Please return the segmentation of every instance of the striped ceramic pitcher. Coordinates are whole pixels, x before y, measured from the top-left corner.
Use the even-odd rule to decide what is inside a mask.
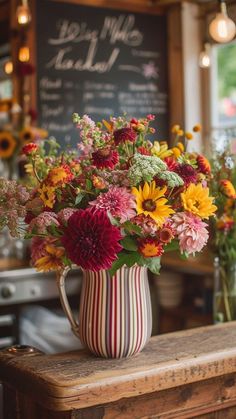
[[[60,286],[59,288],[62,304],[71,324],[73,331],[88,348],[93,353],[97,356],[108,358],[117,358],[128,357],[142,350],[149,339],[151,334],[152,324],[152,318],[150,294],[146,267],[133,266],[132,268],[121,267],[112,278],[107,271],[91,272],[93,271],[84,271],[84,275],[80,301],[79,324],[75,321],[69,306],[65,292],[64,283],[66,273],[59,278]]]

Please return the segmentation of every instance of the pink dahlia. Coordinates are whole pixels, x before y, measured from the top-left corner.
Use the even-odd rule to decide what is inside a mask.
[[[112,225],[105,211],[99,210],[93,212],[88,208],[84,210],[81,209],[72,214],[68,221],[68,225],[65,229],[61,241],[65,248],[67,255],[71,261],[86,270],[97,271],[110,268],[113,262],[117,257],[117,253],[121,251],[122,247],[119,243],[122,237],[118,228]]]
[[[128,190],[124,187],[111,186],[108,192],[99,195],[96,200],[89,203],[97,209],[105,210],[110,212],[112,216],[120,218],[120,222],[122,223],[135,216],[136,212],[135,211],[136,205],[135,196],[128,192]]]
[[[135,142],[137,135],[135,131],[131,128],[127,128],[121,128],[114,131],[114,140],[116,145],[117,145],[126,141]]]
[[[191,165],[187,164],[180,164],[182,165],[178,165],[178,166],[175,170],[176,173],[182,178],[184,182],[186,187],[189,186],[190,183],[194,183],[194,185],[197,181],[197,173]]]
[[[195,254],[195,252],[200,252],[207,242],[209,234],[206,228],[207,224],[200,219],[201,218],[188,212],[181,212],[176,214],[172,218],[172,227],[175,231],[177,238],[178,236],[181,253],[186,252],[189,254]]]
[[[110,146],[109,146],[92,153],[92,157],[93,163],[98,169],[102,169],[107,168],[112,169],[116,166],[119,161],[119,155],[117,151],[111,149]]]

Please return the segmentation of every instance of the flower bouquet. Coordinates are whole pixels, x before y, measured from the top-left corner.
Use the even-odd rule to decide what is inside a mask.
[[[62,301],[75,333],[79,333],[81,340],[96,354],[115,357],[128,356],[142,349],[151,334],[151,319],[150,300],[146,271],[148,267],[155,274],[159,274],[161,258],[164,252],[176,250],[185,257],[201,251],[208,241],[207,221],[217,210],[209,193],[208,182],[211,176],[210,164],[204,156],[185,151],[185,143],[193,138],[193,133],[184,133],[179,126],[173,127],[174,146],[169,149],[167,142],[151,141],[147,138],[155,131],[150,125],[154,118],[151,114],[142,119],[120,117],[96,123],[86,115],[73,114],[73,119],[80,132],[81,141],[78,146],[78,151],[60,151],[55,141],[50,140],[49,146],[28,143],[23,150],[29,159],[28,168],[35,182],[25,205],[26,237],[32,238],[32,262],[38,271],[58,270],[64,272],[59,281]],[[80,306],[80,330],[73,317],[64,293],[64,276],[72,265],[78,265],[84,272],[85,277]],[[197,125],[192,131],[200,130]]]
[[[213,250],[215,254],[215,284],[214,307],[214,320],[217,322],[231,321],[236,319],[236,192],[235,188],[236,182],[236,156],[227,150],[216,153],[212,162],[213,174],[211,188],[216,198],[217,210],[216,217],[212,219],[212,238]]]

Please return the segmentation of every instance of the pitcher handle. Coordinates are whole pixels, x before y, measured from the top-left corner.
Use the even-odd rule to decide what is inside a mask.
[[[65,280],[67,276],[67,275],[71,268],[67,266],[64,270],[57,273],[57,283],[59,294],[60,299],[63,310],[69,321],[73,332],[76,336],[80,338],[80,334],[79,325],[75,319],[72,312],[66,293],[65,288]]]

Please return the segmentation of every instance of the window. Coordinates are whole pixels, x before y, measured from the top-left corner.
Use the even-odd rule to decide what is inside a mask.
[[[221,148],[231,141],[232,146],[236,145],[236,42],[224,45],[216,45],[212,47],[211,85],[211,113],[212,137],[214,142],[217,143],[217,148]]]

